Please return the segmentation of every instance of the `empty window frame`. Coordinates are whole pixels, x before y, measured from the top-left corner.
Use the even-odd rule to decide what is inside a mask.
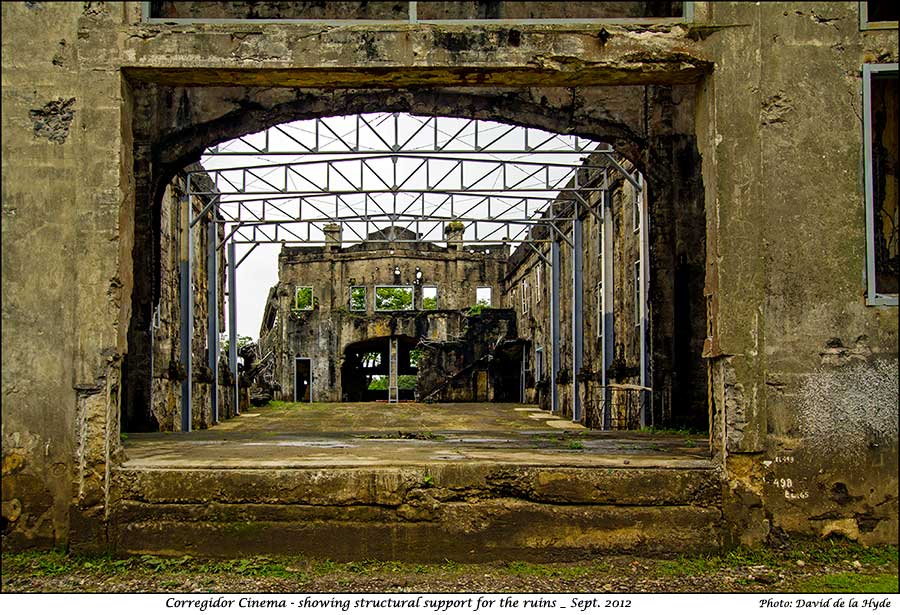
[[[522,290],[522,313],[527,314],[529,310],[529,301],[528,284],[527,280],[522,280],[521,284]]]
[[[383,286],[375,286],[375,311],[406,311],[414,309],[413,302],[413,286],[396,286],[387,285]]]
[[[438,290],[436,286],[422,286],[422,310],[435,310],[438,306]]]
[[[535,352],[535,382],[541,381],[543,377],[543,347],[536,347]]]
[[[476,306],[491,307],[492,303],[492,287],[476,287]]]
[[[641,213],[643,197],[643,191],[632,185],[632,195],[633,231],[637,233],[640,229]],[[643,187],[642,175],[638,172],[634,174],[636,181]]]
[[[366,311],[367,307],[366,292],[366,286],[354,286],[350,288],[349,307],[350,311]]]
[[[898,26],[898,6],[896,2],[880,1],[873,2],[864,1],[859,2],[860,30],[879,29],[896,29]]]
[[[542,298],[542,280],[543,262],[539,261],[536,266],[535,291],[535,296],[536,302],[540,302]]]
[[[635,326],[638,327],[641,325],[641,270],[640,261],[636,261],[634,264],[634,304]]]
[[[295,291],[293,310],[298,311],[307,311],[312,310],[314,305],[313,294],[313,287],[309,286],[298,286]]]
[[[595,311],[596,335],[597,339],[602,340],[603,334],[603,289],[602,282],[598,282],[595,287]]]
[[[867,64],[863,66],[863,106],[867,251],[867,303],[871,305],[898,305],[898,271],[900,263],[898,259],[898,178],[897,174],[898,154],[898,64]]]

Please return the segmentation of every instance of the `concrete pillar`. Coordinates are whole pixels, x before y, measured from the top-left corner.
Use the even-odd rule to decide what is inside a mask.
[[[332,223],[324,225],[323,229],[325,236],[325,245],[327,249],[332,250],[340,248],[342,239],[342,226],[337,223]]]
[[[445,232],[449,250],[458,251],[463,249],[464,224],[458,221],[451,221],[446,225]]]

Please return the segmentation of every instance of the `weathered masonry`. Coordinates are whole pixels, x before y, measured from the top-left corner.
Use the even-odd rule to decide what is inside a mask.
[[[424,399],[445,386],[443,377],[418,390],[412,380],[397,377],[417,375],[421,343],[431,348],[424,353],[440,355],[444,343],[461,336],[465,328],[465,309],[478,303],[478,294],[499,297],[508,250],[500,245],[464,250],[461,223],[459,230],[450,229],[446,248],[423,240],[410,230],[392,227],[370,233],[368,241],[341,248],[341,225],[326,226],[325,247],[283,247],[279,261],[279,284],[271,290],[260,333],[260,353],[265,356],[272,351],[282,399],[300,401],[347,401],[412,399],[417,389]],[[489,401],[495,396],[460,383],[446,383],[458,392],[455,401]],[[373,379],[386,382],[384,387],[373,387]],[[477,370],[459,377],[478,377]],[[487,384],[487,370],[482,377]]]
[[[288,121],[372,112],[395,112],[506,122],[608,143],[645,182],[647,274],[612,282],[612,300],[625,312],[635,285],[645,288],[648,313],[641,356],[633,330],[597,364],[600,345],[589,323],[582,340],[590,365],[572,365],[568,377],[590,382],[600,367],[614,371],[623,396],[640,382],[640,356],[655,387],[668,376],[672,396],[654,395],[650,409],[660,417],[681,412],[701,422],[695,410],[705,406],[717,481],[702,484],[708,514],[724,522],[730,542],[756,543],[779,531],[844,535],[867,543],[896,542],[898,531],[897,107],[898,15],[879,3],[510,3],[340,3],[343,13],[305,3],[217,3],[165,2],[3,3],[2,230],[3,548],[42,544],[103,549],[117,513],[116,499],[157,488],[165,499],[186,491],[176,474],[144,483],[121,470],[120,418],[150,410],[138,404],[154,373],[144,368],[163,274],[163,198],[173,178],[212,145]],[[622,263],[638,250],[629,218],[630,188],[623,182],[607,239]],[[533,302],[524,322],[518,314],[516,336],[535,341],[526,356],[530,362],[544,333]],[[523,259],[501,280],[507,296],[538,275],[531,261]],[[310,507],[339,499],[340,493],[310,494]],[[478,537],[459,527],[469,549],[479,550]],[[586,245],[596,230],[586,217],[581,232]],[[545,513],[543,528],[555,530],[560,517]],[[594,290],[585,278],[583,315]],[[390,499],[374,503],[389,511],[399,505]],[[428,535],[409,520],[410,536]],[[578,480],[603,481],[584,469]],[[586,269],[598,266],[588,247]]]

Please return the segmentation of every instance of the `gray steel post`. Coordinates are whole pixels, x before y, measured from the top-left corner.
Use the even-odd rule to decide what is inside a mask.
[[[557,414],[559,410],[557,387],[557,373],[560,367],[560,247],[560,243],[554,232],[554,240],[551,245],[551,320],[550,324],[551,334],[551,372],[550,376],[551,398],[551,412]]]
[[[652,388],[648,372],[648,342],[647,335],[648,311],[647,306],[649,262],[648,201],[645,188],[646,184],[641,175],[641,181],[643,188],[640,193],[641,200],[639,237],[640,263],[639,272],[640,292],[640,386]],[[641,391],[640,395],[642,399],[644,410],[641,416],[641,426],[655,424],[652,412],[652,396],[645,391]]]
[[[180,200],[181,229],[180,262],[180,290],[179,294],[181,322],[180,332],[181,354],[181,361],[187,375],[182,382],[181,417],[181,431],[186,432],[191,432],[192,404],[192,357],[193,317],[193,299],[192,268],[193,252],[192,229],[190,225],[191,213],[191,206],[190,189],[188,185],[187,195]]]
[[[218,394],[218,357],[219,353],[218,334],[218,280],[217,275],[218,271],[217,262],[217,226],[215,222],[215,208],[207,223],[207,305],[208,311],[207,328],[208,361],[212,374],[212,381],[210,387],[210,394],[212,417],[212,423],[216,425],[219,421]]]
[[[227,257],[228,265],[228,279],[229,337],[229,366],[234,379],[233,398],[233,408],[235,416],[239,414],[239,388],[237,354],[237,327],[236,320],[237,316],[236,301],[236,255],[235,242],[228,243],[228,253]]]
[[[604,389],[603,398],[604,406],[603,429],[611,429],[611,396],[608,387],[608,369],[614,358],[615,348],[615,334],[613,309],[614,303],[614,276],[613,223],[609,191],[604,191],[602,195],[603,201],[603,224],[602,228],[603,238],[601,259],[602,263],[602,283],[603,341],[602,382]]]
[[[573,276],[572,321],[573,325],[572,334],[572,366],[573,422],[580,422],[582,418],[582,406],[579,391],[578,377],[583,364],[583,284],[582,275],[583,255],[582,251],[583,235],[583,222],[579,216],[579,208],[576,202],[572,231],[573,239]]]

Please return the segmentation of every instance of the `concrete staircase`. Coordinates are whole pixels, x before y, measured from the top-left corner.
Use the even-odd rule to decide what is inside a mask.
[[[111,544],[120,553],[187,554],[209,556],[245,556],[251,554],[297,554],[339,560],[379,559],[429,562],[511,560],[547,561],[581,559],[607,553],[673,554],[715,551],[723,545],[722,487],[718,471],[710,464],[643,461],[639,467],[629,467],[626,462],[604,467],[555,467],[501,463],[447,461],[400,467],[259,468],[147,467],[128,463],[114,470],[108,531]]]

